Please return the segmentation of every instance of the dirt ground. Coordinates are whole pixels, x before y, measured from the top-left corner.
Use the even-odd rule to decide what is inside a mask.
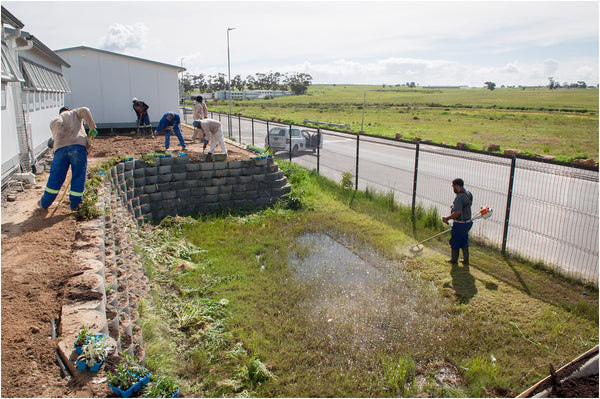
[[[105,395],[107,384],[99,378],[76,382],[62,377],[56,358],[57,339],[52,339],[52,320],[56,321],[56,335],[60,336],[60,315],[64,294],[64,287],[69,275],[78,271],[79,265],[71,256],[76,230],[76,215],[69,210],[68,197],[58,206],[58,198],[48,212],[37,210],[37,203],[43,192],[48,176],[47,171],[37,176],[36,185],[13,193],[11,201],[4,200],[7,193],[2,194],[1,231],[2,238],[1,247],[1,397],[92,397]],[[164,152],[164,136],[139,138],[132,136],[99,136],[94,141],[89,156],[89,167],[115,156],[135,156],[151,152]],[[187,153],[191,160],[198,160],[202,154],[202,145],[191,143],[192,129],[185,126],[183,130],[188,146]],[[232,144],[227,146],[229,160],[249,159],[256,155]],[[171,149],[175,154],[181,149],[177,138],[171,137]]]

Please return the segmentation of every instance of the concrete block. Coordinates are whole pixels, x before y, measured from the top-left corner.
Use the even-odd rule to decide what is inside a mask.
[[[231,169],[240,169],[242,166],[242,161],[236,160],[238,161],[230,161],[228,162],[229,164],[228,168]]]
[[[240,183],[240,177],[238,176],[228,176],[226,179],[226,184],[231,185],[236,185]]]
[[[172,200],[176,198],[177,197],[176,192],[177,191],[169,191],[171,190],[163,192],[162,193],[162,200]]]
[[[236,169],[228,168],[229,176],[241,176],[242,174],[242,169],[238,168]]]
[[[160,160],[160,166],[173,165],[175,162],[173,157],[162,157],[164,158],[159,158]]]
[[[245,171],[246,171],[250,168],[254,167],[254,161],[252,160],[244,160],[239,162],[241,162],[241,168]]]
[[[144,194],[144,187],[142,186],[138,187],[135,187],[133,191],[133,193],[134,197],[139,197],[139,196]]]
[[[266,179],[266,175],[264,174],[257,174],[253,176],[253,181],[257,182],[264,181]]]
[[[162,202],[162,193],[160,192],[155,192],[149,194],[151,204],[158,204],[161,200]]]
[[[134,169],[133,174],[135,179],[136,178],[145,177],[145,173],[146,171],[145,167],[143,168],[138,168]]]
[[[210,162],[206,163],[200,163],[200,170],[203,171],[214,170],[214,163]]]
[[[253,181],[253,176],[249,175],[243,175],[239,177],[239,182],[242,184],[248,183],[252,181]]]
[[[205,194],[208,195],[213,195],[218,194],[219,190],[219,187],[213,186],[208,186],[206,187],[205,188]]]
[[[187,188],[191,188],[198,187],[198,180],[184,180],[184,187]]]
[[[157,175],[158,173],[158,168],[157,166],[153,166],[151,167],[147,167],[145,171],[146,176],[150,176]]]
[[[204,203],[207,204],[214,203],[218,201],[218,195],[216,194],[212,195],[205,195],[204,198]]]
[[[232,191],[232,186],[228,185],[220,185],[219,187],[218,185],[219,193],[231,193]]]
[[[138,187],[146,185],[146,181],[145,177],[137,177],[139,178],[134,178],[134,183],[136,187]]]
[[[189,171],[185,173],[187,174],[186,175],[185,179],[188,180],[198,180],[202,178],[202,173],[204,172],[196,171]]]
[[[140,205],[146,204],[149,203],[150,199],[149,195],[148,194],[144,194],[140,196],[139,197]]]
[[[186,154],[185,156],[181,156],[173,157],[175,165],[184,165],[190,162],[189,158]]]
[[[231,200],[231,194],[229,193],[220,193],[219,195],[218,193],[219,202],[221,202],[223,206],[224,205],[223,202]]]
[[[212,185],[217,186],[223,185],[226,184],[227,180],[227,179],[223,177],[219,178],[216,178],[216,177],[212,179]]]
[[[184,188],[184,180],[180,180],[178,181],[174,181],[170,182],[169,190],[179,190]]]
[[[142,204],[140,207],[142,214],[146,214],[150,213],[151,209],[151,208],[150,204]]]
[[[189,199],[191,195],[191,190],[189,189],[181,189],[176,191],[176,194],[178,198],[184,199],[188,198]]]
[[[214,177],[216,171],[212,170],[201,171],[201,179],[209,179],[213,177]]]
[[[117,173],[117,174],[122,173],[125,171],[125,166],[123,162],[121,162],[115,165],[115,166]]]
[[[245,191],[245,187],[244,185],[234,184],[232,186],[231,184],[232,190],[232,192],[243,192]]]
[[[145,177],[146,181],[146,184],[154,184],[158,183],[159,179],[159,176],[157,175],[153,175],[151,176],[147,176]]]
[[[186,171],[189,172],[195,172],[200,170],[200,163],[188,163],[184,166],[186,166]]]
[[[224,169],[218,169],[214,171],[214,176],[217,177],[224,177],[229,175],[230,174],[230,170],[226,168]]]
[[[256,190],[253,190],[249,191],[245,191],[245,197],[248,199],[252,200],[258,198],[258,191]]]
[[[158,191],[158,186],[155,184],[151,184],[153,185],[148,185],[144,186],[144,193],[147,194],[156,193],[154,192]]]
[[[173,179],[173,175],[171,174],[161,174],[157,176],[157,178],[159,183],[171,182]]]
[[[284,177],[284,178],[279,179],[272,182],[271,187],[276,188],[282,187],[288,184],[287,178]]]
[[[186,179],[187,172],[180,172],[178,173],[174,173],[172,174],[173,178],[173,181],[182,181]]]
[[[204,196],[205,192],[205,188],[203,187],[200,187],[196,188],[192,188],[190,191],[191,195],[194,197],[200,197]]]
[[[217,170],[227,169],[228,165],[228,163],[226,162],[212,162],[214,169]],[[217,154],[213,154],[213,158],[215,155],[219,155]]]
[[[172,166],[170,165],[162,165],[158,167],[158,173],[161,174],[171,174],[172,172]]]
[[[133,170],[135,166],[135,161],[133,160],[129,160],[131,161],[127,161],[123,164],[125,164],[125,171],[131,171]]]
[[[185,173],[186,171],[186,165],[184,164],[177,164],[172,166],[172,173]]]

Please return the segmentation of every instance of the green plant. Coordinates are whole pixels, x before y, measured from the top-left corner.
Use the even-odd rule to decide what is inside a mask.
[[[107,376],[109,385],[124,391],[128,389],[141,379],[148,375],[149,371],[144,367],[138,364],[131,355],[125,354],[124,356],[124,360],[119,363],[114,373],[108,372]]]
[[[352,172],[348,171],[342,173],[340,185],[345,190],[351,190],[353,187],[353,176]]]
[[[89,332],[88,331],[85,326],[86,325],[82,325],[80,329],[76,340],[74,345],[77,346],[81,346],[85,344],[90,336]]]
[[[82,353],[77,359],[78,361],[85,362],[89,367],[93,366],[97,363],[103,361],[106,356],[111,348],[106,336],[101,337],[103,338],[97,339],[92,339],[87,341],[87,343],[82,346]]]
[[[141,392],[144,397],[157,398],[166,398],[171,397],[179,390],[179,386],[172,377],[166,375],[162,376],[151,376],[151,383],[144,388]]]
[[[257,358],[252,358],[250,362],[247,367],[248,371],[248,377],[252,382],[257,383],[262,383],[270,379],[274,378],[274,376],[261,361]]]

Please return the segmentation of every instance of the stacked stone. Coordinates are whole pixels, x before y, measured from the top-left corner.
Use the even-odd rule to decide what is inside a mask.
[[[239,207],[265,206],[277,201],[286,194],[290,192],[291,186],[272,158],[263,157],[242,161],[192,163],[187,156],[155,158],[155,165],[150,165],[142,160],[131,160],[116,165],[117,190],[121,199],[138,224],[148,220],[158,221],[168,216],[185,216],[217,210]]]

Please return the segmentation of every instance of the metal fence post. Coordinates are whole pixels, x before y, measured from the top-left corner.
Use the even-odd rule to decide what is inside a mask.
[[[413,223],[416,219],[415,211],[416,207],[416,196],[417,190],[418,172],[419,154],[420,146],[419,142],[416,143],[415,154],[415,159],[413,179],[413,183],[412,204],[412,215]]]
[[[356,172],[355,181],[355,191],[359,190],[358,189],[359,169],[359,150],[360,136],[360,132],[357,133],[356,148],[356,161],[355,174]]]
[[[254,131],[254,118],[251,118],[251,124],[252,140],[252,146],[256,145],[255,144],[254,136],[255,132]]]
[[[292,126],[290,123],[289,128],[290,145],[289,148],[289,161],[291,164],[292,160]]]
[[[241,133],[241,115],[238,114],[238,127],[239,139],[239,143],[242,144]]]
[[[513,189],[514,181],[514,176],[516,165],[516,157],[513,157],[511,161],[511,165],[509,183],[507,201],[506,211],[505,215],[503,236],[502,243],[502,253],[506,254],[506,250],[508,231],[509,223],[511,206]]]
[[[319,173],[320,167],[320,151],[321,139],[321,135],[320,128],[318,128],[317,131],[317,174],[321,174]]]
[[[270,147],[270,143],[269,126],[269,122],[267,119],[266,123],[266,127],[267,133],[266,131],[267,137],[267,147]]]

